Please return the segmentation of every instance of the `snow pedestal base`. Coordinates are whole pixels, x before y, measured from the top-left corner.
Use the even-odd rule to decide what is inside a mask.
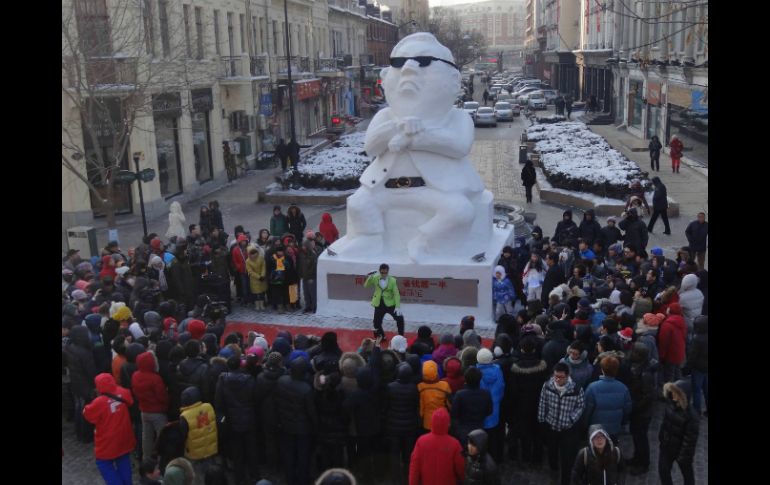
[[[390,275],[397,277],[401,300],[401,309],[408,326],[411,322],[428,323],[458,324],[465,315],[474,315],[478,327],[491,327],[495,325],[492,304],[492,283],[493,269],[504,246],[511,245],[514,237],[514,227],[509,225],[505,228],[493,227],[485,251],[485,261],[476,262],[470,253],[466,259],[433,257],[424,264],[414,264],[407,257],[397,258],[374,254],[364,257],[346,257],[340,254],[332,256],[326,251],[319,257],[317,269],[317,315],[331,318],[344,316],[372,319],[374,310],[370,303],[374,289],[363,286],[367,273],[378,270],[380,264],[387,263],[390,267]],[[396,327],[385,325],[388,332]],[[386,323],[392,319],[386,316]]]

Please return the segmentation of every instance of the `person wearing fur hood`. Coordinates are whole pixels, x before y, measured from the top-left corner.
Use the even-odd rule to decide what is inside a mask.
[[[594,425],[589,428],[589,445],[578,452],[572,471],[572,485],[618,485],[623,469],[623,462],[620,449],[614,446],[609,434],[601,425]]]
[[[174,459],[169,462],[165,469],[163,480],[163,485],[192,485],[195,478],[195,474],[192,464],[185,458],[180,457]]]
[[[342,375],[340,387],[345,393],[350,393],[356,389],[357,387],[356,373],[358,369],[366,365],[366,362],[362,356],[356,352],[344,352],[339,360],[339,368]]]
[[[538,410],[540,394],[544,383],[548,380],[550,372],[545,361],[540,358],[535,339],[529,338],[523,338],[520,342],[520,359],[512,365],[509,385],[511,394],[514,398],[515,402],[514,421],[516,425],[511,433],[514,443],[520,440],[523,461],[533,464],[541,463],[542,458],[542,438],[538,429]]]
[[[683,476],[685,485],[695,485],[693,462],[699,431],[699,420],[689,403],[689,395],[690,385],[688,381],[681,380],[676,382],[669,382],[664,385],[663,394],[666,401],[665,410],[659,433],[659,446],[660,452],[658,469],[660,481],[663,485],[673,485],[671,470],[675,461],[677,463]]]

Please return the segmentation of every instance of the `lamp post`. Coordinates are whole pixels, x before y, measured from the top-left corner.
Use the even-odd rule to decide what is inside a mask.
[[[290,42],[288,12],[288,0],[284,0],[285,30],[286,57],[287,63],[287,73],[289,88],[288,86],[289,98],[290,120],[290,126],[291,140],[296,140],[295,123],[293,96],[293,86],[290,57],[291,59]]]
[[[142,152],[133,152],[133,159],[135,163],[138,188],[142,220],[143,230],[144,236],[147,236],[148,232],[143,198],[142,181],[139,177],[140,177],[139,163],[140,159],[144,156]]]
[[[410,19],[410,20],[398,26],[397,29],[399,32],[401,29],[401,28],[407,25],[410,25],[413,29],[417,27],[418,24],[417,23],[414,19]]]

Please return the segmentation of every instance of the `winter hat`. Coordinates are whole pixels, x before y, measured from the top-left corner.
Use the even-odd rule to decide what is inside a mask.
[[[134,339],[138,339],[141,337],[145,336],[144,332],[138,322],[133,322],[128,328],[134,338]]]
[[[237,238],[237,242],[239,243],[243,241],[248,241],[248,237],[244,234],[239,234]]]
[[[304,358],[308,363],[310,360],[309,356],[307,352],[303,350],[295,350],[290,353],[288,361],[290,363],[296,359],[300,357]]]
[[[283,357],[287,357],[291,352],[291,347],[289,343],[284,337],[279,337],[275,339],[272,347],[272,351],[280,353]]]
[[[110,315],[115,320],[120,322],[125,321],[131,320],[133,318],[130,309],[123,303],[115,312]]]
[[[418,328],[418,338],[422,339],[426,339],[431,338],[432,334],[432,330],[427,326],[422,326]]]
[[[293,344],[293,339],[292,335],[289,331],[283,330],[278,332],[277,331],[276,337],[279,338],[284,338],[290,346]]]
[[[216,335],[212,333],[207,333],[203,335],[202,340],[206,347],[206,353],[212,357],[218,354],[218,340]]]
[[[399,335],[395,335],[391,340],[389,348],[399,353],[406,353],[408,343],[406,337]]]
[[[453,344],[454,340],[453,335],[448,333],[445,333],[441,335],[440,340],[440,344],[444,345],[445,344]]]
[[[665,315],[661,313],[654,314],[652,313],[647,313],[643,315],[643,321],[646,326],[651,327],[659,327],[661,323],[665,320]]]
[[[609,224],[611,222],[616,222],[617,220],[618,219],[614,216],[611,216],[607,218],[607,223]]]
[[[281,353],[274,351],[268,355],[267,362],[267,368],[272,369],[278,369],[283,367],[283,357]]]
[[[469,315],[462,318],[460,328],[460,332],[461,336],[466,330],[473,329],[475,324],[475,317],[471,315]]]
[[[315,239],[315,231],[311,230],[307,230],[305,235],[306,239]]]
[[[663,256],[663,249],[659,247],[653,247],[650,252],[654,256]]]
[[[493,359],[493,353],[488,349],[485,348],[478,351],[477,356],[477,362],[480,364],[490,364]]]
[[[77,289],[85,291],[85,289],[89,286],[89,282],[84,280],[77,280],[79,281],[75,282],[75,286]]]
[[[294,341],[294,348],[297,350],[306,350],[310,345],[310,341],[309,339],[306,335],[300,334],[298,335],[297,335]]]
[[[206,330],[206,324],[202,320],[194,319],[190,320],[187,326],[187,331],[189,331],[193,339],[197,340],[201,340]]]
[[[315,483],[317,485],[356,485],[357,481],[351,472],[343,468],[332,468],[325,471],[318,479]]]
[[[88,300],[88,296],[86,292],[82,290],[78,289],[72,292],[72,298],[75,300],[80,301],[84,301]]]
[[[265,352],[261,347],[256,346],[252,346],[247,350],[246,355],[254,355],[258,357],[260,361],[264,358]]]
[[[160,328],[162,325],[161,318],[160,314],[151,310],[144,313],[143,317],[144,323],[147,327],[151,327]]]
[[[178,339],[178,344],[183,346],[189,341],[193,338],[192,337],[189,331],[185,331],[185,332],[180,333]]]
[[[231,348],[227,347],[223,347],[218,353],[219,357],[224,357],[222,358],[228,359],[236,354],[234,352]]]
[[[500,273],[504,279],[506,276],[506,272],[504,268],[500,265],[499,265],[494,268],[493,275],[495,278],[497,273]]]
[[[262,348],[263,352],[268,352],[266,351],[270,348],[269,347],[267,340],[262,336],[257,336],[254,340],[253,345]]]
[[[633,335],[633,330],[629,327],[622,329],[618,334],[622,340],[626,341],[627,342],[631,340]]]
[[[620,296],[621,292],[617,289],[614,289],[610,295],[609,299],[611,304],[618,305],[621,303]]]
[[[585,309],[589,309],[591,305],[590,302],[591,301],[587,298],[581,298],[578,303],[578,307],[580,307]]]
[[[473,330],[468,330],[463,336],[464,347],[473,347],[477,349],[481,349],[481,339],[477,333]]]

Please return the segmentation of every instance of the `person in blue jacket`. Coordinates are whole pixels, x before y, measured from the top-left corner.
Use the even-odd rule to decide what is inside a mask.
[[[495,306],[495,318],[496,322],[503,314],[513,314],[514,310],[514,301],[516,297],[516,293],[511,280],[507,277],[505,269],[500,264],[494,268],[494,275],[492,279],[493,293],[493,299]]]
[[[601,424],[610,435],[613,443],[618,444],[618,435],[623,425],[629,421],[632,409],[632,403],[629,391],[626,385],[616,379],[620,365],[618,359],[613,356],[607,356],[600,361],[601,373],[599,380],[592,383],[588,386],[585,396],[585,415],[588,425]]]
[[[493,353],[488,349],[480,349],[477,354],[477,367],[482,373],[480,388],[488,390],[491,394],[493,406],[492,414],[486,417],[484,421],[484,429],[487,433],[489,437],[489,453],[496,462],[501,462],[503,453],[504,437],[504,429],[501,425],[500,416],[500,405],[504,395],[505,383],[502,371],[498,365],[493,362]]]

